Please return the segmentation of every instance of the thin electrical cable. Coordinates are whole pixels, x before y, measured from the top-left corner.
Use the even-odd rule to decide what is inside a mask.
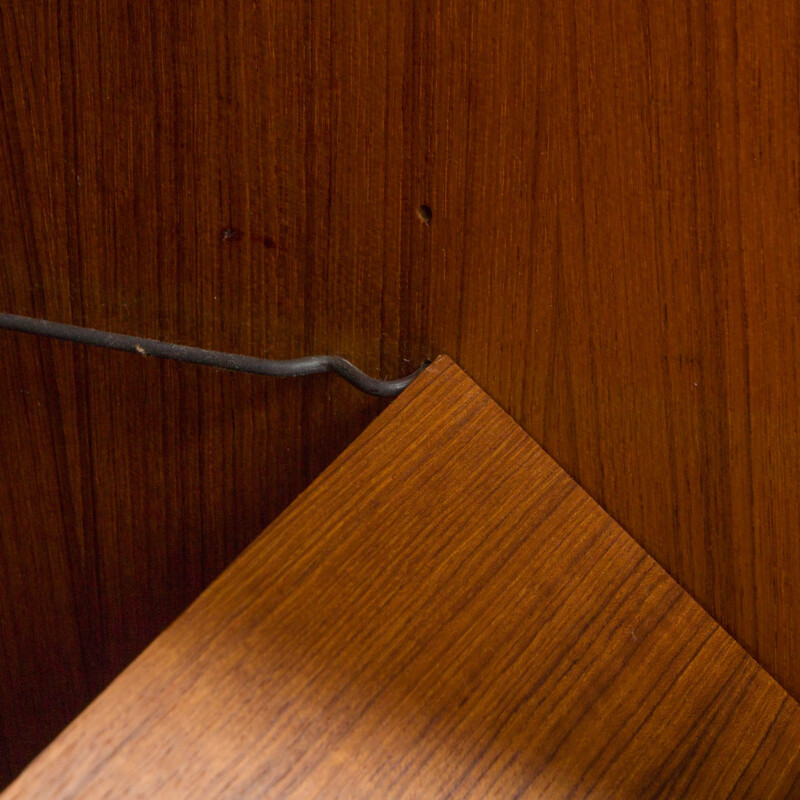
[[[310,356],[291,359],[277,360],[227,353],[104,331],[41,319],[0,312],[0,329],[32,334],[83,344],[96,346],[228,370],[275,377],[300,377],[329,372],[335,373],[362,392],[380,397],[393,397],[399,394],[423,371],[429,362],[423,363],[416,371],[406,377],[389,380],[373,379],[343,357],[332,355]]]

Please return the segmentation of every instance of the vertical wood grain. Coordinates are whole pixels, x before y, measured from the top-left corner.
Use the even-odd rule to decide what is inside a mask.
[[[302,382],[232,374],[0,331],[0,384],[3,388],[3,420],[0,426],[0,737],[0,769],[5,783],[55,735],[257,535],[263,527],[359,432],[385,401],[366,397],[339,380],[324,375]],[[341,412],[327,428],[305,418],[304,398],[309,393],[327,395]],[[302,457],[304,442],[314,442],[314,459]]]
[[[800,594],[798,385],[800,298],[800,19],[796,3],[713,0],[707,3],[511,2],[420,0],[406,4],[215,1],[201,4],[91,0],[42,4],[11,0],[0,5],[0,308],[11,311],[222,349],[279,357],[314,352],[340,352],[377,376],[401,374],[437,352],[448,352],[795,695],[800,691]],[[266,522],[378,408],[351,404],[326,386],[272,399],[296,426],[265,445],[274,464],[292,448],[291,475],[262,500],[259,520]],[[60,490],[79,513],[80,481],[49,454],[48,429],[28,421],[29,407],[15,406],[4,422],[41,454],[39,494]],[[122,468],[98,488],[121,531],[134,518],[124,499],[112,510]],[[238,508],[208,502],[209,548],[222,554],[223,519]],[[48,392],[45,415],[66,441],[83,435]],[[210,415],[228,398],[201,383],[185,392]],[[112,390],[89,362],[74,375],[79,392]],[[29,535],[45,512],[27,504],[16,515],[15,535]],[[257,457],[243,459],[235,480],[252,487],[262,480]],[[174,491],[192,498],[196,479],[175,466]],[[83,423],[86,430],[112,425],[103,406]],[[119,564],[104,573],[110,587],[123,579]],[[415,214],[422,203],[433,211],[428,225]],[[73,615],[64,628],[87,626]]]

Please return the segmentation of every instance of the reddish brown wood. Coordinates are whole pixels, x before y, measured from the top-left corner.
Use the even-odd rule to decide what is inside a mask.
[[[800,789],[800,707],[502,411],[449,360],[443,358],[357,440],[224,575],[41,755],[4,796],[5,800],[35,797],[510,797],[795,797]]]
[[[0,665],[0,768],[6,780],[18,771],[144,648],[272,519],[272,510],[285,506],[325,464],[309,459],[311,453],[328,462],[362,429],[381,403],[326,375],[301,382],[262,379],[0,332],[0,383],[3,387],[0,451]],[[320,428],[326,416],[309,417],[304,409],[310,397],[327,394],[339,410],[336,426]]]
[[[800,12],[794,0],[688,3],[533,2],[432,0],[298,4],[289,0],[131,3],[114,0],[39,3],[4,0],[0,8],[0,309],[200,345],[276,357],[336,350],[376,375],[400,374],[436,352],[448,352],[793,693],[800,693],[800,432],[798,428],[800,341]],[[284,501],[379,407],[355,410],[326,390],[281,399],[274,415],[314,425],[315,436],[265,438],[270,453],[242,459],[235,480],[250,497],[264,484],[262,464],[302,459],[280,471],[253,521],[271,519]],[[15,405],[14,436],[40,455],[20,482],[80,508],[80,477],[64,474],[32,407]],[[69,511],[3,501],[0,517],[24,543],[41,536],[41,514],[52,515],[52,536],[70,524]],[[92,478],[120,537],[137,541],[135,508],[100,471]],[[101,576],[101,587],[144,622],[160,612],[147,594],[126,598],[116,577],[127,569],[121,560]],[[22,636],[5,643],[9,663],[29,663],[51,640]],[[168,459],[160,467],[185,506],[195,497],[195,480]],[[224,513],[213,508],[200,514],[210,549],[226,551]],[[25,382],[42,385],[52,364],[25,364],[27,372],[0,382],[0,399]],[[20,574],[42,575],[40,551],[15,543]],[[77,435],[55,421],[71,412],[47,396],[44,416],[67,443]],[[43,599],[80,579],[55,560]],[[61,604],[59,627],[91,640],[88,624]],[[74,677],[97,686],[93,662],[121,644],[106,640]],[[115,385],[81,367],[76,381],[112,397]],[[214,415],[227,413],[219,395],[191,399]],[[99,406],[90,421],[102,437],[114,424]],[[44,691],[38,681],[13,688],[13,696]],[[106,536],[104,517],[79,536]],[[193,551],[195,528],[187,528],[180,547]],[[0,454],[6,472],[15,470],[14,452]],[[416,213],[423,203],[433,212],[428,225]],[[137,622],[131,640],[140,641],[148,623]],[[175,593],[188,603],[197,583]]]

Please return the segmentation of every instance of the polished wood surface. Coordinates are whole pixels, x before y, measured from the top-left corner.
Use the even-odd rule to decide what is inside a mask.
[[[448,359],[441,359],[393,405],[281,516],[233,566],[25,771],[3,799],[39,797],[480,797],[699,797],[796,797],[800,789],[800,706],[752,659],[490,399]]]
[[[106,0],[41,3],[3,0],[0,14],[0,309],[181,342],[274,357],[338,351],[378,377],[404,373],[438,352],[448,352],[793,693],[800,693],[800,429],[800,369],[800,9],[794,0],[648,4],[428,0],[300,4],[286,0],[134,3]],[[317,436],[269,436],[233,478],[248,497],[264,485],[263,463],[288,463],[252,521],[272,519],[298,485],[295,468],[309,479],[365,416],[325,389],[281,398],[271,413],[314,426]],[[38,459],[18,481],[38,487],[37,498],[59,486],[66,505],[48,505],[54,539],[82,501],[77,477],[63,474],[47,432],[29,422],[40,409],[17,403],[3,422]],[[66,561],[40,565],[41,507],[2,500],[0,518],[19,540],[19,574],[47,575],[32,614],[46,614],[45,599],[84,579]],[[115,534],[157,550],[157,526],[142,531],[124,496],[116,501],[117,473],[93,477],[114,521],[80,530],[78,538],[105,537],[111,559]],[[195,503],[195,480],[173,463],[161,468],[181,504]],[[159,606],[137,591],[128,601],[137,642]],[[19,635],[5,643],[10,661],[30,661],[50,640]],[[201,514],[208,548],[226,551],[227,529],[219,511]],[[101,590],[125,602],[119,577],[128,568],[123,551],[100,577]],[[75,383],[113,397],[115,383],[81,367]],[[62,605],[62,628],[93,637],[81,612]],[[47,392],[41,413],[68,442],[57,421],[68,412]],[[26,363],[32,385],[53,380],[50,361]],[[227,396],[193,397],[212,416],[227,414]],[[90,420],[102,432],[115,424],[102,403]],[[77,679],[97,685],[91,650]],[[16,698],[43,690],[33,679],[9,690]],[[2,402],[21,380],[14,374],[0,383]],[[168,588],[188,603],[199,584]],[[179,535],[187,552],[197,547],[192,526]],[[14,453],[0,453],[7,472],[15,469]],[[4,743],[18,765],[17,740]],[[0,608],[11,607],[0,587]]]
[[[326,375],[302,381],[261,379],[0,331],[0,383],[3,387],[0,433],[0,618],[0,786],[4,785],[198,595],[297,493],[354,438],[383,404]],[[327,416],[309,416],[305,410],[310,396],[327,395],[339,408],[335,427],[325,427]],[[300,457],[310,441],[320,462]]]

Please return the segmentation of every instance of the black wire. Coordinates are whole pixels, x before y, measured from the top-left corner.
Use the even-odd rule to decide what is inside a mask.
[[[80,343],[206,366],[267,376],[286,377],[299,377],[328,372],[336,373],[362,392],[383,397],[393,397],[402,392],[426,366],[428,361],[407,377],[391,380],[373,379],[342,357],[333,355],[312,356],[282,360],[275,360],[227,353],[103,331],[40,319],[4,313],[0,313],[0,328]]]

